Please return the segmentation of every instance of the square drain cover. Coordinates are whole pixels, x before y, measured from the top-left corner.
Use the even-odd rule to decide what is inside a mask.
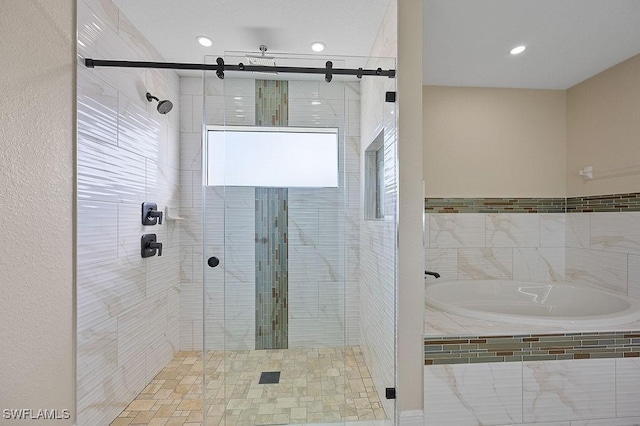
[[[259,384],[278,384],[280,379],[280,372],[262,372],[260,376]]]

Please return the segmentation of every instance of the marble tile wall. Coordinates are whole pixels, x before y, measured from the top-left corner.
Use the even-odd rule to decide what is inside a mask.
[[[439,272],[443,280],[490,279],[507,279],[531,281],[561,281],[565,279],[565,229],[566,215],[562,213],[476,213],[454,214],[426,213],[425,218],[425,266],[427,270]],[[429,283],[434,278],[428,277]]]
[[[178,77],[173,71],[105,68],[88,69],[80,64],[77,70],[78,167],[77,240],[78,275],[77,280],[77,378],[78,424],[109,424],[170,360],[179,349],[179,285],[180,236],[176,223],[166,220],[154,227],[141,225],[141,202],[155,202],[163,211],[166,206],[179,207],[179,126]],[[77,5],[78,23],[78,57],[132,60],[163,60],[160,56],[110,0],[80,0]],[[163,244],[163,257],[140,258],[140,238],[143,233],[156,233]],[[148,91],[162,99],[170,99],[175,105],[168,115],[160,115],[144,96]]]
[[[180,77],[180,156],[181,160],[180,175],[181,216],[186,219],[180,222],[181,259],[180,264],[180,345],[182,350],[201,350],[205,341],[207,349],[224,349],[226,340],[229,349],[255,349],[255,188],[233,188],[207,187],[203,202],[201,137],[203,121],[211,125],[255,125],[255,91],[254,80],[228,78],[220,80],[212,74],[204,81],[198,77]],[[220,265],[216,268],[205,267],[205,261],[210,255],[220,258]],[[204,234],[208,243],[203,257]],[[225,312],[229,320],[225,331]],[[203,207],[206,214],[203,218]],[[225,237],[228,245],[224,245]]]
[[[566,225],[566,277],[567,281],[600,287],[615,292],[638,298],[640,297],[640,235],[637,231],[640,227],[640,212],[613,212],[575,213],[567,214]]]
[[[339,188],[289,188],[289,347],[338,347],[346,345],[356,345],[360,344],[359,319],[359,224],[360,176],[359,171],[360,83],[356,81],[343,81],[335,76],[331,83],[320,81],[289,81],[289,125],[303,127],[329,127],[338,128],[339,140],[339,171],[341,184]]]
[[[359,199],[360,243],[359,249],[360,263],[360,318],[361,346],[376,389],[388,417],[395,418],[395,401],[386,399],[383,393],[386,387],[395,387],[396,300],[397,206],[398,193],[397,144],[395,104],[385,102],[385,91],[395,91],[396,79],[363,78],[361,85],[361,116],[359,155],[363,159],[367,148],[383,131],[384,141],[384,177],[383,218],[372,220],[364,220],[364,200]],[[395,69],[397,30],[397,1],[390,1],[366,68]],[[359,168],[360,176],[364,176],[364,160]],[[361,194],[365,193],[363,180],[360,184]]]
[[[341,141],[346,141],[344,164],[340,171],[344,184],[338,189],[289,189],[289,347],[331,347],[359,344],[358,302],[359,270],[358,266],[359,152],[359,82],[344,83],[336,79],[330,84],[319,81],[289,81],[289,126],[339,127]],[[188,219],[181,223],[181,341],[182,350],[196,350],[202,347],[202,311],[206,308],[206,346],[210,349],[255,349],[255,188],[226,188],[227,203],[223,206],[223,191],[219,188],[207,188],[206,207],[207,256],[216,255],[222,260],[219,267],[205,270],[206,296],[203,308],[202,201],[201,168],[202,78],[182,77],[180,81],[181,124],[181,215]],[[206,123],[216,125],[255,125],[255,94],[254,79],[233,79],[228,75],[223,82],[216,78],[206,79]],[[225,219],[227,246],[224,252],[222,242]],[[336,214],[344,207],[346,214]],[[229,284],[223,285],[225,274]]]
[[[534,424],[553,425],[636,425],[640,417],[640,409],[637,403],[638,393],[636,382],[640,376],[640,361],[636,358],[559,361],[543,361],[512,363],[442,365],[426,366],[424,370],[425,390],[425,425],[530,425]]]

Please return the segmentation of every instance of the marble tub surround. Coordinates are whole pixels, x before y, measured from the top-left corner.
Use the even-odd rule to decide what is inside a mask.
[[[588,359],[584,360],[445,365],[424,366],[425,392],[425,424],[442,426],[483,425],[524,425],[528,424],[555,425],[636,425],[640,414],[640,408],[637,403],[638,387],[630,382],[638,377],[640,364],[637,358],[616,359]]]
[[[203,424],[206,416],[206,425],[305,424],[387,419],[360,350],[357,346],[344,348],[237,351],[207,351],[204,381],[203,374],[202,352],[180,352],[122,412],[111,425],[117,426],[133,424],[194,426]],[[280,382],[276,384],[259,384],[259,378],[263,371],[281,371]],[[206,402],[202,402],[203,388],[206,393]]]
[[[567,215],[566,224],[566,280],[572,282],[598,286],[610,291],[621,293],[636,298],[640,297],[640,232],[640,212],[635,211],[629,212],[621,212],[573,213]]]
[[[640,330],[640,321],[628,324],[613,326],[596,326],[582,327],[578,330],[574,329],[570,330],[557,326],[549,326],[514,324],[509,323],[483,320],[465,317],[440,311],[429,306],[425,306],[424,327],[424,338],[431,337],[473,335],[477,336],[482,335],[489,336],[531,334],[548,334],[563,333],[586,332],[616,332],[634,330]]]
[[[537,281],[561,281],[565,279],[565,215],[561,213],[479,213],[453,214],[427,213],[425,217],[425,264],[428,268],[441,274],[440,280],[477,279],[507,279]]]

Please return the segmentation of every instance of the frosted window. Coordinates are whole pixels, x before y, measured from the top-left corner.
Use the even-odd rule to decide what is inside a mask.
[[[210,127],[208,132],[207,173],[207,185],[216,186],[297,187],[338,187],[338,140],[337,129],[325,129],[282,127],[265,128],[261,127]]]

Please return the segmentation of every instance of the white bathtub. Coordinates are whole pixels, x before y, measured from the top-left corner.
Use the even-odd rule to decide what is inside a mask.
[[[632,298],[584,286],[565,283],[541,283],[501,280],[461,280],[432,283],[426,286],[426,304],[447,313],[478,319],[510,323],[561,327],[571,329],[578,327],[612,326],[630,323],[640,320],[640,301]]]

